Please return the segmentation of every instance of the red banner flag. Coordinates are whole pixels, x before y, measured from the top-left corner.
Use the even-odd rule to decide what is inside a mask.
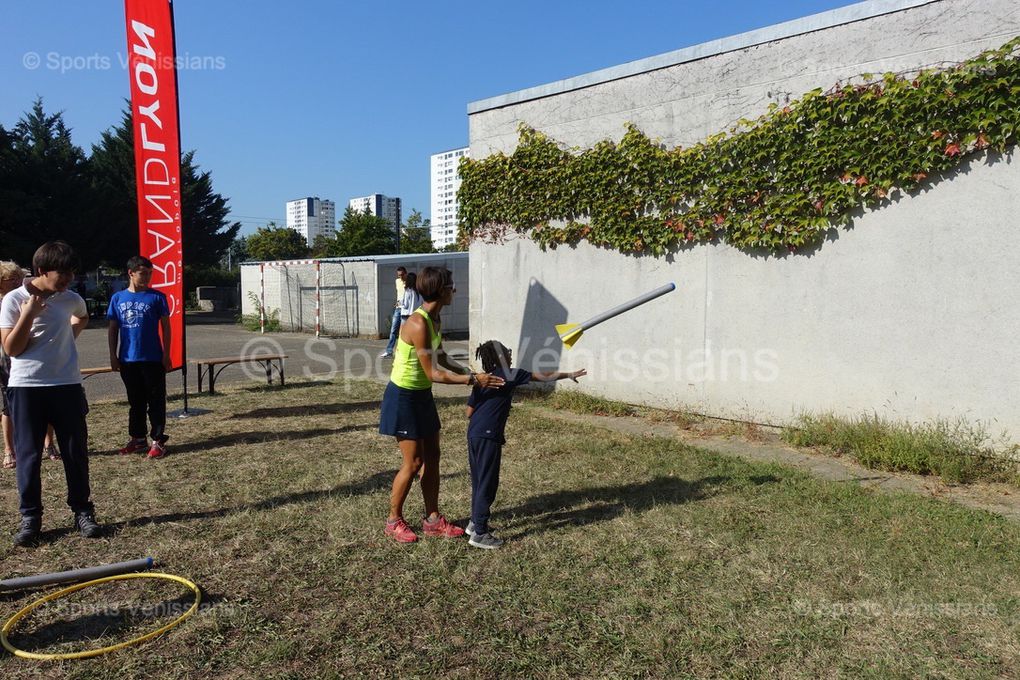
[[[139,230],[140,254],[152,261],[154,269],[151,286],[167,295],[170,310],[172,368],[181,368],[184,363],[184,315],[179,125],[172,6],[168,0],[125,0],[129,72],[130,76]]]

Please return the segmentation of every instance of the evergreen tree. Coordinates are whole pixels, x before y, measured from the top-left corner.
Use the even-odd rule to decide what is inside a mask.
[[[110,244],[106,251],[117,255],[110,264],[119,265],[138,249],[138,223],[132,122],[129,111],[125,111],[119,125],[104,132],[98,144],[93,146],[91,159],[93,187],[106,212],[105,220],[109,233],[115,234],[120,243]],[[183,246],[186,265],[211,266],[218,264],[235,238],[240,228],[239,221],[229,225],[227,218],[229,211],[227,200],[213,190],[211,175],[208,171],[201,172],[194,160],[195,151],[183,153],[181,161],[182,212]]]
[[[41,98],[37,99],[30,110],[18,122],[11,131],[0,130],[0,240],[3,244],[4,257],[13,259],[23,266],[30,266],[32,255],[37,247],[47,240],[64,239],[74,246],[85,265],[94,261],[101,248],[91,237],[91,205],[88,201],[88,163],[82,150],[73,144],[70,130],[64,122],[62,112],[46,115]]]
[[[96,237],[106,243],[104,262],[113,267],[123,267],[129,257],[138,254],[138,221],[136,199],[136,185],[132,127],[129,113],[124,112],[120,124],[103,132],[98,143],[93,146],[90,158],[92,191],[97,204],[102,206],[101,213],[96,216]]]

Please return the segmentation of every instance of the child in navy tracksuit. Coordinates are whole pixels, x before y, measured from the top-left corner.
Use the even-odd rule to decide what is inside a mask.
[[[514,388],[532,381],[549,382],[567,378],[574,380],[587,374],[585,369],[572,372],[532,373],[518,368],[511,368],[511,351],[497,341],[491,340],[477,347],[476,355],[485,372],[504,378],[505,384],[498,388],[482,388],[476,384],[468,400],[467,413],[470,422],[467,431],[472,492],[471,517],[467,530],[471,546],[488,549],[499,548],[504,542],[492,535],[488,524],[490,509],[497,493],[505,426],[509,415]]]

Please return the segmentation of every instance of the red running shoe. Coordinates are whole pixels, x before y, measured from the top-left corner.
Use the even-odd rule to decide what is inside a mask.
[[[465,531],[460,527],[450,523],[441,515],[437,515],[436,519],[431,521],[427,518],[423,519],[423,530],[426,535],[439,537],[456,538],[465,535]]]
[[[148,448],[147,440],[143,438],[141,439],[132,438],[127,444],[126,446],[118,450],[119,455],[126,455],[146,451]]]
[[[392,536],[398,543],[412,543],[417,541],[418,537],[402,517],[393,522],[387,521],[384,532],[388,536]]]
[[[148,451],[147,458],[152,459],[158,459],[164,457],[167,452],[165,444],[155,440]]]

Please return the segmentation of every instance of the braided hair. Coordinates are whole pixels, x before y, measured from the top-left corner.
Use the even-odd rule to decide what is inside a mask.
[[[475,353],[476,359],[481,362],[483,370],[487,373],[491,373],[498,368],[502,368],[505,372],[509,371],[512,352],[498,341],[494,340],[490,340],[479,345]]]

